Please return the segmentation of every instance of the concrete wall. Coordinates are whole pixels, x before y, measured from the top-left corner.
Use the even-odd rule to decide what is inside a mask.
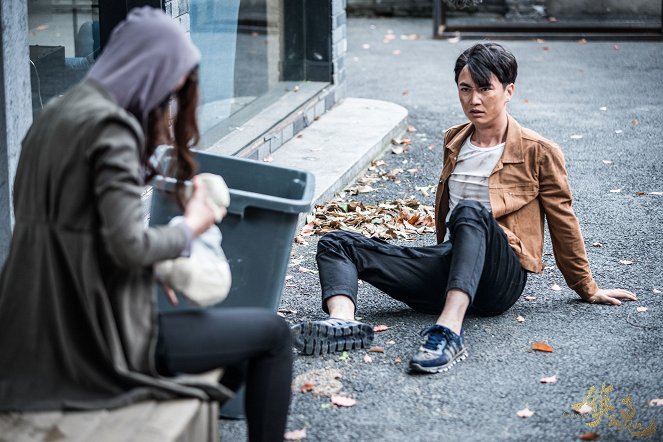
[[[423,17],[432,17],[433,0],[347,0],[347,10],[350,15],[377,15],[400,16]],[[482,0],[481,10],[485,12],[498,13],[502,13],[506,12],[505,0]],[[511,0],[516,2],[529,1],[543,1],[541,0]]]
[[[0,40],[2,55],[0,61],[0,264],[4,263],[10,242],[13,222],[12,193],[15,172],[20,152],[20,143],[31,123],[32,116],[30,90],[30,69],[28,51],[27,0],[4,1],[0,2]]]
[[[622,0],[546,0],[546,7],[548,14],[560,18],[604,17],[608,18],[612,17],[619,18],[632,16],[636,17],[647,16],[661,18],[661,8],[662,4],[661,0],[630,0],[626,1]]]
[[[531,17],[542,16],[541,7],[545,5],[545,14],[557,17],[567,18],[590,17],[602,17],[626,18],[630,16],[661,17],[661,0],[515,0],[484,0],[478,9],[483,12],[502,13],[509,17],[516,17],[520,16]],[[348,13],[352,15],[386,15],[431,17],[433,0],[348,0]]]

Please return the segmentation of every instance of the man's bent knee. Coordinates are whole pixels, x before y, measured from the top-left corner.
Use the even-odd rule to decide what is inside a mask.
[[[318,254],[323,252],[328,249],[332,249],[337,248],[343,244],[351,241],[351,236],[352,236],[349,232],[338,230],[327,233],[321,237],[319,241],[317,246],[317,250]]]

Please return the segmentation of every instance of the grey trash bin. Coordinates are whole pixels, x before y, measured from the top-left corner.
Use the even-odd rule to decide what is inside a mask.
[[[232,275],[232,287],[225,301],[209,308],[246,307],[263,307],[276,311],[279,306],[293,240],[298,222],[299,214],[310,210],[314,191],[314,176],[309,172],[276,166],[256,161],[203,152],[195,152],[199,173],[207,172],[223,176],[230,190],[231,200],[227,215],[219,225],[223,238],[222,246],[229,262]],[[167,224],[172,217],[182,214],[172,198],[173,181],[157,177],[153,182],[153,190],[150,211],[150,225]],[[225,417],[242,418],[244,413],[244,393],[242,388],[235,398],[221,408],[220,414]],[[184,299],[177,305],[173,307],[161,293],[158,298],[160,311],[176,309],[198,309]]]

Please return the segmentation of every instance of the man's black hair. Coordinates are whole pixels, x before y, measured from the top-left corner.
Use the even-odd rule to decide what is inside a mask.
[[[492,72],[505,87],[510,83],[514,83],[517,75],[517,63],[513,54],[502,46],[496,43],[481,43],[473,46],[464,51],[457,59],[454,70],[456,84],[458,84],[458,80],[460,73],[466,65],[473,80],[479,87],[485,87],[490,85],[490,79]]]

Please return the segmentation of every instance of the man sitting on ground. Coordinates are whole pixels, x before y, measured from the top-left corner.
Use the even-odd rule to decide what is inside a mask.
[[[359,278],[419,312],[438,315],[436,323],[423,331],[423,341],[409,363],[410,371],[429,373],[444,371],[466,356],[462,325],[466,312],[487,316],[502,314],[517,301],[524,289],[528,272],[542,272],[544,217],[547,221],[557,264],[569,286],[586,302],[619,305],[621,299],[636,300],[632,292],[619,289],[600,289],[592,277],[578,221],[573,211],[563,154],[558,146],[531,130],[521,127],[506,111],[514,92],[518,64],[512,54],[497,43],[474,45],[459,56],[454,69],[460,103],[469,122],[447,129],[444,138],[444,162],[436,194],[436,213],[437,245],[425,247],[405,247],[343,231],[330,232],[318,242],[317,260],[322,291],[322,308],[330,315],[328,319],[297,324],[293,329],[296,344],[303,354],[322,354],[369,346],[373,338],[373,328],[354,319]]]

